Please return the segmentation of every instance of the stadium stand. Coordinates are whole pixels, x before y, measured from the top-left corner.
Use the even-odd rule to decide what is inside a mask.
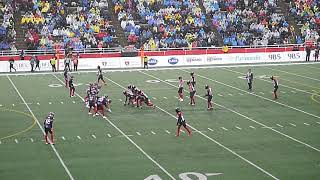
[[[15,44],[16,40],[16,32],[14,28],[14,19],[15,7],[15,3],[13,3],[13,1],[8,0],[10,1],[1,2],[0,5],[0,17],[1,21],[0,32],[0,50],[6,50],[17,51]]]

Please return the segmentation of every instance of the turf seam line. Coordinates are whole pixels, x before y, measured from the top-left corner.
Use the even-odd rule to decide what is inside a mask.
[[[151,161],[155,164],[166,174],[173,180],[176,180],[169,172],[156,161],[149,155],[138,145],[129,137],[119,128],[114,124],[107,118],[104,119],[111,125],[119,132],[130,142],[143,154]],[[54,74],[52,74],[54,77],[62,83],[64,82],[60,79]],[[74,94],[77,96],[84,102],[84,99],[77,93]]]
[[[274,176],[260,167],[248,160],[232,150],[222,144],[205,134],[201,132],[198,133],[200,134],[213,142],[223,148],[230,152],[241,159],[250,164],[258,169],[262,172],[266,174],[274,179],[279,180],[279,179]],[[176,119],[176,117],[165,110],[159,107],[160,106],[155,106],[159,109],[175,119]],[[167,83],[164,81],[160,79],[143,72],[139,71],[140,72],[144,74],[157,79],[163,82]],[[108,80],[110,81],[122,88],[125,89],[123,86],[110,79]],[[197,129],[190,125],[189,126],[189,127],[196,131],[198,131]],[[175,86],[170,83],[167,84],[169,84],[173,86]],[[201,97],[200,95],[199,97]]]
[[[41,130],[43,135],[45,135],[45,134],[44,130],[39,121],[34,114],[28,104],[26,104],[26,102],[22,95],[21,95],[19,91],[9,76],[7,76],[8,79],[21,99],[25,104],[25,105],[31,114],[35,119],[38,125]],[[59,153],[54,146],[55,145],[50,144],[51,149],[52,148],[64,169],[68,175],[70,180],[74,180],[74,178],[68,168],[65,164]]]

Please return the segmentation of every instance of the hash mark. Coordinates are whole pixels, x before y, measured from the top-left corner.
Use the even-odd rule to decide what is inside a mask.
[[[232,96],[234,95],[229,93],[229,94],[227,95]]]
[[[111,135],[109,134],[106,135],[109,137],[111,137]]]
[[[0,143],[1,144],[2,144],[1,140]]]
[[[278,125],[276,126],[283,127],[283,126],[279,124],[275,124]]]
[[[75,101],[73,101],[71,102],[75,104]]]
[[[64,104],[64,102],[61,102],[61,104]]]
[[[255,129],[257,129],[253,126],[249,126],[250,128]]]
[[[207,130],[214,131],[214,130],[210,128],[206,128],[209,129]]]
[[[37,105],[40,105],[39,101],[38,103],[37,101]]]
[[[135,132],[140,136],[141,136],[140,132]]]
[[[283,93],[287,93],[284,91],[280,92]]]
[[[167,97],[162,97],[165,99],[167,99]]]
[[[79,136],[76,137],[80,140],[81,140],[81,137]]]
[[[49,102],[50,106],[52,103],[53,102]]]
[[[293,93],[297,93],[295,91],[291,91]]]
[[[227,131],[229,130],[224,127],[221,127],[223,130]]]
[[[153,97],[152,97],[155,101],[157,98]]]
[[[315,122],[319,124],[320,124],[320,122]]]
[[[122,102],[122,99],[119,99],[120,102]]]
[[[238,93],[240,95],[244,95],[242,93]]]
[[[222,97],[224,95],[221,94],[219,94],[217,95]]]
[[[33,138],[30,138],[30,141],[33,142],[34,142]]]
[[[96,137],[93,133],[92,136],[95,140],[96,138]]]
[[[17,139],[13,140],[16,142],[14,143],[19,143]]]
[[[259,92],[260,94],[264,94],[264,92]]]
[[[15,104],[12,104],[12,106],[15,106]]]
[[[66,140],[64,136],[60,137],[64,140]]]
[[[296,127],[296,125],[291,123],[288,123],[291,125]]]
[[[234,126],[238,129],[240,130],[243,129],[237,126]]]
[[[152,134],[157,134],[153,131],[151,131]]]
[[[311,124],[306,123],[302,123],[308,126]]]
[[[165,130],[169,135],[170,133],[170,131],[166,130]]]

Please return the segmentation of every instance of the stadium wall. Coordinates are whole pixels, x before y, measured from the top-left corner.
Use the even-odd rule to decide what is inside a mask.
[[[196,52],[179,50],[181,51],[173,53],[155,52],[149,52],[147,53],[149,60],[149,67],[163,67],[186,66],[204,65],[239,64],[262,63],[291,62],[305,61],[306,54],[304,51],[262,52],[240,53],[226,53],[222,54],[214,53],[211,54],[206,52],[202,55],[200,51]],[[140,56],[132,57],[121,57],[120,53],[106,54],[94,53],[96,54],[80,54],[78,69],[96,69],[98,65],[105,69],[124,68],[133,68],[142,67],[142,61]],[[29,60],[31,57],[26,56],[24,60],[18,60],[20,57],[14,57],[16,60],[14,65],[17,69],[17,71],[30,71],[31,68]],[[43,56],[38,56],[40,60],[40,65],[41,71],[51,71],[50,59],[53,55],[41,55]],[[0,58],[0,72],[9,72],[9,65],[8,61],[10,57],[3,57]],[[64,57],[62,57],[57,61],[58,67],[57,65],[58,70],[64,70]]]

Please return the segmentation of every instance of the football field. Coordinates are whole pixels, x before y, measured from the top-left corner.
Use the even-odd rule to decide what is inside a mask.
[[[172,179],[193,180],[219,179],[233,180],[237,179],[246,180],[278,179],[297,180],[316,180],[320,178],[320,64],[287,64],[289,65],[209,67],[194,68],[111,71],[104,70],[104,75],[107,85],[102,87],[100,95],[108,95],[112,100],[111,113],[107,113],[107,118],[89,116],[83,100],[85,96],[88,83],[96,81],[96,72],[79,72],[73,73],[76,89],[76,97],[69,97],[68,90],[64,85],[62,73],[16,74],[0,75],[0,180],[7,180],[106,180],[168,180]],[[121,92],[131,83],[145,92],[156,106],[155,110],[145,106],[141,109],[130,106],[124,106],[124,96]],[[185,83],[184,102],[179,102],[177,96],[178,76],[182,76],[184,80],[189,80],[191,71],[195,71],[197,95],[195,107],[189,104],[188,89]],[[49,111],[55,112],[54,128],[55,138],[55,145],[45,145],[43,137],[43,121]],[[180,107],[193,133],[190,138],[184,130],[179,137],[175,137],[176,129],[175,107]],[[212,86],[214,107],[212,111],[207,111],[204,85]],[[254,72],[253,93],[247,92],[247,84],[244,77],[249,67]],[[273,86],[269,76],[277,76],[279,81],[279,100],[273,100],[272,95]]]

